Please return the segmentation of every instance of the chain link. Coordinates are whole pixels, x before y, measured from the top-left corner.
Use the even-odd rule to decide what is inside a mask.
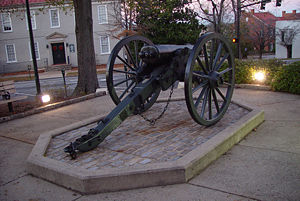
[[[174,90],[174,87],[175,83],[174,83],[171,88],[169,96],[166,104],[163,110],[160,115],[155,118],[150,119],[146,117],[142,114],[141,113],[139,114],[145,121],[149,122],[151,126],[154,126],[157,120],[158,121],[161,117],[162,119],[162,117],[166,111],[171,100],[172,95]]]

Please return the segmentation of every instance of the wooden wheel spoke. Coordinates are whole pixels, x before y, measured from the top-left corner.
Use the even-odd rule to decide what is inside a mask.
[[[230,53],[226,53],[218,65],[215,69],[215,71],[218,71],[221,67],[225,60],[228,58],[229,54]]]
[[[209,64],[207,51],[206,44],[204,44],[203,47],[203,51],[205,62],[206,68],[209,72]]]
[[[210,64],[209,69],[212,70],[213,68],[213,62],[214,54],[215,44],[215,40],[212,40],[212,43],[210,51]]]
[[[112,70],[115,72],[124,73],[125,74],[136,75],[136,73],[132,72],[126,71],[115,69]]]
[[[218,103],[217,97],[214,89],[212,89],[212,94],[214,102],[217,112],[218,114],[220,111],[220,109]]]
[[[125,65],[133,71],[136,71],[136,69],[132,68],[130,64],[129,64],[122,58],[118,55],[117,54],[117,58],[121,60]]]
[[[209,90],[206,90],[205,92],[204,99],[202,104],[201,113],[200,115],[203,119],[205,112],[206,106],[208,99]]]
[[[119,99],[122,99],[123,97],[129,90],[133,85],[135,83],[133,80],[124,91],[120,96]]]
[[[224,70],[219,73],[221,75],[222,75],[232,70],[232,68],[228,68]]]
[[[216,90],[218,93],[222,98],[225,102],[227,101],[225,97],[222,93],[219,88],[216,88]]]
[[[137,67],[138,65],[138,50],[137,41],[134,41],[135,57],[136,65]]]
[[[192,94],[199,90],[200,88],[205,87],[208,83],[209,82],[205,81],[201,83],[192,90]]]
[[[129,81],[129,80],[133,80],[135,78],[130,77],[130,78],[125,79],[113,85],[114,87]]]
[[[207,70],[205,68],[202,63],[200,57],[199,59],[199,54],[196,59],[199,65],[205,74],[208,74]]]
[[[211,95],[211,90],[209,87],[208,100],[208,105],[209,119],[212,119],[212,101],[211,98],[212,100]]]
[[[206,85],[202,90],[195,103],[195,106],[197,109],[200,102],[201,101],[203,96],[208,88]]]
[[[220,58],[220,56],[222,48],[222,43],[219,43],[218,49],[214,60],[212,69],[215,70],[216,68],[216,64],[217,62]]]
[[[129,56],[131,61],[135,68],[136,70],[138,67],[134,61],[133,57],[130,51],[128,46],[126,45],[124,45],[125,48],[128,54],[128,56]]]
[[[203,78],[208,79],[211,78],[207,75],[205,75],[199,72],[195,72],[194,70],[193,75],[194,76],[200,77]]]

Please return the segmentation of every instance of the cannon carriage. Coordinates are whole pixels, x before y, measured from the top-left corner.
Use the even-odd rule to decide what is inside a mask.
[[[221,119],[227,110],[230,103],[234,87],[234,60],[232,51],[227,42],[220,34],[214,33],[206,33],[200,37],[194,45],[155,45],[148,39],[144,37],[136,35],[127,37],[123,39],[114,47],[108,60],[106,78],[108,91],[113,101],[117,106],[112,112],[99,122],[97,126],[89,131],[87,135],[83,135],[64,149],[72,158],[76,158],[77,152],[83,152],[88,151],[96,147],[116,128],[128,117],[133,114],[141,114],[150,108],[155,102],[161,92],[173,87],[176,81],[180,81],[184,82],[184,89],[186,105],[191,116],[196,122],[202,125],[207,126],[213,125]]]

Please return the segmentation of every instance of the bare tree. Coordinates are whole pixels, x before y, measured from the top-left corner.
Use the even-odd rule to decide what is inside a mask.
[[[296,35],[300,34],[300,27],[296,26],[286,26],[286,27],[279,29],[276,30],[276,36],[279,42],[277,43],[283,46],[287,49],[287,58],[291,58],[292,56],[292,46],[293,42],[295,39]]]
[[[224,21],[228,16],[231,9],[230,8],[230,1],[228,0],[211,0],[210,3],[207,1],[206,0],[204,1],[197,0],[200,12],[199,11],[199,16],[201,19],[206,21],[212,24],[213,26],[213,30],[218,33],[221,33],[222,27],[222,26],[224,23]]]
[[[247,36],[252,42],[253,46],[258,50],[259,54],[259,58],[261,59],[264,51],[269,45],[274,43],[275,36],[274,31],[274,26],[269,25],[265,23],[262,21],[257,20],[253,25],[252,23],[250,29],[249,27],[249,32],[247,35]]]
[[[123,36],[126,36],[131,35],[135,33],[136,25],[135,20],[136,22],[136,4],[137,2],[133,0],[121,0],[117,1],[114,1],[114,10],[111,17],[115,18],[114,19],[115,25],[114,23],[114,28],[109,31],[111,31],[111,35],[117,38],[119,38]],[[117,35],[114,34],[117,33]]]

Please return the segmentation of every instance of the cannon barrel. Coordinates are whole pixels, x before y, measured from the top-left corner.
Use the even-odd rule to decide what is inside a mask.
[[[155,63],[159,61],[160,63],[163,59],[164,60],[169,57],[173,57],[174,55],[172,54],[178,50],[187,48],[187,49],[191,50],[193,47],[193,45],[146,45],[148,46],[144,46],[139,53],[140,58],[146,63]]]

